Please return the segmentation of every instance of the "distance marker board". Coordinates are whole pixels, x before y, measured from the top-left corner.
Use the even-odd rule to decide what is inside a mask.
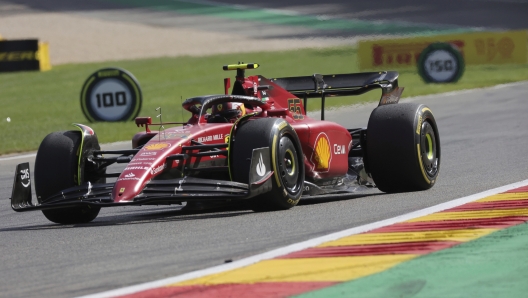
[[[450,43],[432,43],[421,52],[417,65],[419,74],[425,82],[432,83],[447,83],[458,82],[464,71],[464,60],[458,49]]]
[[[142,94],[139,84],[133,75],[125,70],[117,68],[104,68],[93,73],[85,82],[82,88],[80,100],[83,113],[90,122],[103,121],[111,122],[120,121],[129,121],[135,119],[140,112],[142,101]]]

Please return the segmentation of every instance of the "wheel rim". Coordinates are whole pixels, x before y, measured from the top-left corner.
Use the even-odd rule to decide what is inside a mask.
[[[439,162],[437,146],[437,140],[435,132],[432,126],[427,120],[422,123],[421,132],[422,130],[420,143],[421,147],[421,157],[425,172],[426,172],[429,177],[435,177],[438,171],[438,164]]]
[[[284,161],[284,167],[287,175],[292,176],[296,174],[296,168],[295,159],[294,155],[292,151],[288,149],[289,150],[286,150]]]
[[[299,166],[298,161],[297,151],[291,139],[287,136],[283,136],[280,140],[279,145],[278,168],[279,176],[287,191],[293,194],[299,191],[300,187],[299,178]]]

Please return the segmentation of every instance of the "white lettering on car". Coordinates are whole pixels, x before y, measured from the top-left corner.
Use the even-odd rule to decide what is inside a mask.
[[[139,155],[141,156],[153,156],[157,155],[157,152],[144,152]]]
[[[154,175],[162,171],[167,167],[165,166],[167,165],[163,164],[157,167],[153,167],[151,170],[151,174]]]
[[[149,170],[150,168],[151,167],[139,166],[128,166],[130,167],[126,167],[124,170],[124,171],[129,170]]]
[[[333,147],[334,154],[338,155],[342,154],[346,154],[346,152],[345,145],[342,145],[334,144]]]
[[[223,134],[214,134],[216,135],[212,135],[201,137],[198,138],[198,142],[203,143],[203,142],[207,142],[215,140],[223,140],[224,138]]]
[[[29,187],[30,183],[30,178],[29,169],[24,169],[20,171],[21,173],[21,183],[24,188],[25,188]],[[27,184],[23,182],[26,178],[28,180]]]

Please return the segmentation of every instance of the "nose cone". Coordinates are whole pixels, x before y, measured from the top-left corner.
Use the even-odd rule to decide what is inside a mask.
[[[143,180],[139,174],[140,173],[134,173],[130,172],[130,173],[121,175],[116,182],[116,183],[112,192],[112,197],[115,203],[123,202],[131,202],[140,192],[142,188]]]

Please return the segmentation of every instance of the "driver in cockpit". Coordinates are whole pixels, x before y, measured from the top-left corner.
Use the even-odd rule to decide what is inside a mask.
[[[225,103],[217,104],[212,106],[212,110],[211,114],[207,119],[207,123],[233,123],[239,118],[246,114],[246,109],[244,104],[235,102],[227,102]]]

